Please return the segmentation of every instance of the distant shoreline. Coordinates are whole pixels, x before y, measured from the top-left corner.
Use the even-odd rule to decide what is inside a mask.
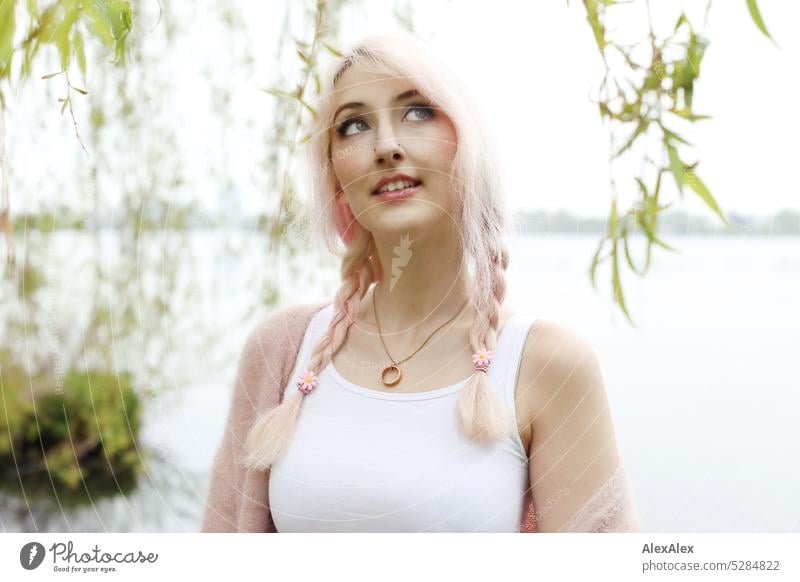
[[[731,212],[726,214],[731,226],[724,225],[719,218],[711,214],[693,215],[684,211],[669,210],[660,212],[658,224],[658,233],[673,235],[768,235],[800,235],[800,211],[783,210],[766,217],[757,217]],[[520,211],[514,216],[520,233],[596,233],[601,234],[607,232],[607,217],[581,217],[566,211]],[[642,232],[638,227],[635,232]]]
[[[694,215],[683,211],[667,210],[660,213],[657,233],[664,235],[726,235],[735,236],[758,235],[800,235],[800,211],[783,210],[766,217],[757,217],[731,212],[726,215],[732,226],[726,226],[712,214]],[[567,211],[533,211],[525,210],[515,212],[512,217],[517,234],[603,234],[607,232],[607,217],[582,217]],[[263,228],[266,217],[188,216],[177,211],[169,213],[174,219],[165,224],[162,218],[142,216],[136,230],[258,230]],[[15,233],[30,230],[49,232],[57,230],[94,230],[93,220],[79,217],[70,217],[62,213],[56,215],[41,214],[17,216],[12,218]],[[120,229],[124,225],[102,220],[95,225],[101,230]],[[638,227],[633,233],[644,234]]]

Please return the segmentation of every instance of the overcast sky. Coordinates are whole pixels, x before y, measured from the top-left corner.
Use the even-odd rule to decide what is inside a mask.
[[[607,214],[609,201],[607,128],[601,126],[596,106],[587,98],[601,77],[602,68],[581,1],[518,2],[503,0],[490,1],[412,1],[416,31],[437,43],[451,58],[451,63],[467,78],[487,112],[499,146],[512,205],[518,208],[568,209],[581,214]],[[800,34],[800,3],[760,0],[761,12],[780,49],[768,41],[751,22],[744,0],[714,1],[709,16],[707,35],[711,42],[702,64],[702,75],[694,93],[694,111],[713,114],[713,119],[697,123],[697,131],[686,135],[697,147],[685,156],[688,161],[699,158],[697,172],[725,209],[763,215],[784,207],[800,209],[800,179],[796,170],[800,151],[797,140],[800,135]],[[365,2],[370,18],[345,18],[344,39],[392,27],[390,18],[381,19],[386,2]],[[689,8],[697,26],[702,25],[702,2],[659,1],[651,4],[664,9],[657,17],[656,26],[673,26],[681,6]],[[644,14],[637,6],[616,8],[613,25],[640,35],[647,32]],[[690,195],[685,209],[702,213],[709,212]]]
[[[588,96],[601,77],[602,68],[581,1],[516,2],[501,0],[491,1],[411,1],[416,29],[420,35],[433,41],[450,56],[450,63],[466,77],[489,116],[506,173],[511,203],[516,208],[567,209],[580,214],[606,215],[609,203],[608,134]],[[799,155],[800,115],[800,44],[795,30],[800,22],[800,3],[760,0],[761,12],[780,49],[763,37],[751,20],[744,0],[713,3],[706,32],[711,42],[702,64],[702,74],[694,95],[694,111],[713,115],[713,119],[697,123],[696,131],[685,134],[697,147],[685,153],[686,161],[701,160],[696,171],[725,209],[761,215],[783,208],[800,209],[800,182],[795,169]],[[375,1],[363,4],[371,18],[346,17],[344,38],[354,38],[394,26],[382,7],[385,3]],[[703,24],[702,2],[659,1],[650,4],[662,10],[656,15],[656,29],[672,26],[684,5],[698,27]],[[631,39],[647,33],[643,0],[630,7],[615,8],[610,26],[632,32]],[[685,209],[702,214],[709,211],[689,194]]]
[[[419,35],[434,42],[474,91],[494,135],[513,209],[565,209],[581,215],[606,216],[609,206],[608,132],[589,97],[602,75],[602,65],[580,0],[548,2],[411,0],[414,23]],[[710,41],[694,96],[694,111],[713,115],[712,119],[697,123],[694,132],[683,134],[697,146],[683,154],[686,161],[701,160],[697,171],[725,210],[765,216],[785,207],[800,210],[800,178],[797,171],[800,127],[800,34],[800,3],[759,0],[765,20],[780,48],[769,42],[751,22],[744,0],[714,1],[707,30]],[[263,182],[252,181],[264,157],[263,136],[270,131],[272,99],[260,90],[274,79],[277,35],[284,23],[283,2],[246,2],[234,5],[244,18],[240,34],[233,36],[220,25],[220,5],[213,0],[172,5],[183,30],[175,46],[160,49],[156,33],[144,45],[159,56],[157,75],[170,79],[170,93],[158,96],[158,108],[177,131],[176,154],[185,160],[186,186],[169,193],[177,201],[190,196],[209,210],[232,205],[254,213],[264,206]],[[58,83],[41,81],[35,76],[7,113],[12,186],[27,194],[13,198],[16,213],[28,206],[41,209],[82,197],[84,205],[91,200],[70,187],[69,165],[86,159],[76,144],[70,117],[58,115]],[[363,36],[398,29],[392,0],[364,0],[343,11],[340,37],[345,45]],[[647,33],[642,0],[615,10],[611,26],[637,40]],[[230,128],[215,107],[204,71],[210,71],[216,83],[231,88],[230,110],[240,121]],[[678,0],[658,0],[657,28],[672,27],[683,3]],[[213,166],[233,180],[236,190],[224,197],[203,172]],[[135,25],[152,31],[157,19],[157,3],[137,15]],[[244,47],[256,56],[254,71],[234,66],[234,55]],[[623,207],[634,193],[630,171],[620,168]],[[710,212],[687,190],[685,210],[710,216]],[[702,1],[685,2],[698,26],[702,24]],[[32,159],[47,161],[47,172],[33,172],[29,163]],[[88,108],[76,100],[76,115],[83,128]],[[53,72],[51,64],[41,63],[37,74]],[[36,109],[32,104],[43,99],[52,106]],[[308,24],[308,17],[294,19],[292,26]],[[128,63],[130,74],[135,76],[137,63]],[[212,42],[226,33],[225,43]],[[297,36],[307,38],[307,31],[297,30]],[[95,91],[91,76],[85,86]]]

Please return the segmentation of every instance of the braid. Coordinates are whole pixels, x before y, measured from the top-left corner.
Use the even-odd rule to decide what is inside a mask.
[[[365,229],[358,229],[343,259],[341,271],[342,284],[335,295],[333,303],[334,313],[329,326],[312,350],[306,372],[312,372],[313,383],[297,391],[257,420],[247,437],[245,444],[247,455],[244,463],[250,469],[264,469],[272,465],[282,454],[292,436],[303,398],[316,384],[315,374],[324,369],[344,343],[349,329],[362,307],[362,303],[370,284],[380,278],[382,269],[376,259],[377,255],[374,239]],[[491,389],[485,373],[490,360],[476,361],[476,371],[468,380],[460,393],[458,404],[459,419],[462,429],[470,438],[482,442],[490,442],[507,436],[512,428],[516,431],[516,424],[508,408]],[[500,252],[492,254],[490,268],[492,295],[481,302],[481,297],[473,297],[473,304],[486,305],[488,312],[475,317],[469,333],[471,347],[477,355],[483,356],[488,350],[489,358],[496,345],[501,306],[506,294],[506,271],[509,259],[507,247],[501,243]]]
[[[306,371],[317,373],[326,367],[345,340],[349,329],[361,307],[363,299],[370,284],[379,270],[373,262],[373,256],[377,256],[373,237],[364,229],[358,229],[353,241],[343,258],[341,271],[342,283],[335,295],[333,306],[334,313],[328,328],[313,348]],[[274,463],[282,454],[292,436],[302,401],[307,392],[299,388],[295,393],[257,420],[247,437],[245,444],[247,455],[245,466],[254,469],[265,469]]]
[[[459,417],[462,429],[472,439],[483,442],[490,442],[508,435],[513,426],[516,431],[516,424],[507,406],[497,399],[488,382],[485,372],[488,365],[483,361],[476,363],[476,370],[462,390],[458,401]],[[488,350],[490,355],[496,346],[500,313],[500,309],[506,293],[506,279],[505,274],[509,259],[507,247],[502,242],[500,254],[493,254],[491,261],[491,282],[492,296],[487,300],[488,314],[477,313],[469,333],[471,346],[476,355]],[[478,300],[477,305],[484,304]]]

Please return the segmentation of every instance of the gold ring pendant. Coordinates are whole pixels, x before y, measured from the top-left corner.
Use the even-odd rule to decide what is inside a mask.
[[[402,373],[400,369],[397,365],[393,364],[383,369],[381,376],[382,382],[387,386],[394,386],[400,381],[402,377]],[[393,369],[397,375],[395,379],[391,381],[387,381],[386,378],[387,373],[392,371]]]

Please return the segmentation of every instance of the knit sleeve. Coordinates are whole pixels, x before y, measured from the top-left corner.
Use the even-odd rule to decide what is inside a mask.
[[[267,316],[248,336],[239,359],[234,386],[222,439],[216,451],[212,465],[209,488],[202,520],[201,532],[229,532],[248,531],[241,525],[246,521],[258,520],[259,531],[274,532],[275,527],[269,511],[268,491],[264,492],[263,499],[250,499],[251,493],[247,488],[248,470],[241,463],[244,457],[244,445],[247,435],[255,420],[258,410],[278,404],[281,377],[280,348],[279,330],[285,322],[280,321],[281,312]],[[247,506],[247,512],[257,512],[257,516],[242,516],[243,506]]]
[[[640,526],[639,519],[634,507],[629,483],[626,471],[621,462],[615,472],[569,521],[561,531],[572,533],[584,532],[591,533],[601,533],[640,532]]]
[[[620,462],[615,472],[598,490],[575,514],[560,531],[568,533],[640,532],[640,521],[634,505],[626,472]],[[524,517],[520,529],[520,533],[534,533],[538,532],[537,513],[531,498],[530,488],[526,494]]]

